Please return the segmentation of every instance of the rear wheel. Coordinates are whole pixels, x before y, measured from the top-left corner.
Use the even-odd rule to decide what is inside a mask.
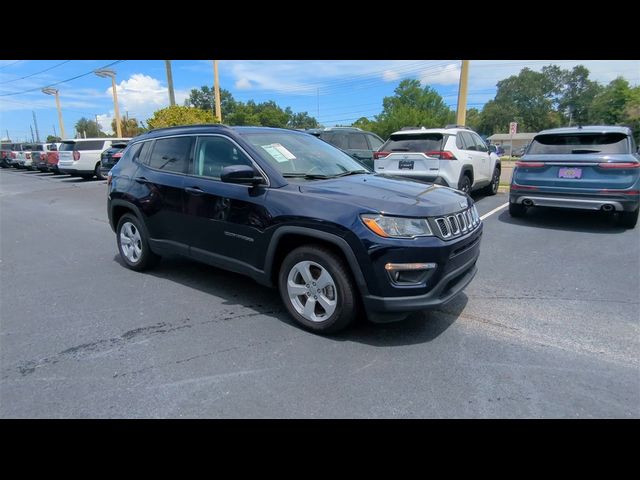
[[[141,227],[140,222],[133,214],[124,214],[118,222],[117,233],[117,244],[120,255],[127,267],[133,270],[140,271],[147,269],[155,265],[161,257],[151,251],[145,232]]]
[[[512,217],[522,217],[525,215],[527,207],[523,206],[525,205],[510,202],[509,205],[509,212]]]
[[[472,184],[471,179],[467,173],[464,173],[459,182],[458,189],[459,190],[465,193],[470,193]]]
[[[639,208],[632,212],[624,211],[620,213],[619,224],[624,227],[631,229],[635,227],[637,223],[640,210]]]
[[[95,167],[94,173],[95,175],[98,180],[103,180],[106,178],[102,175],[101,170],[101,164],[102,163],[98,162]]]
[[[357,309],[357,291],[345,262],[337,254],[326,248],[315,244],[294,249],[284,260],[279,271],[279,288],[282,300],[291,316],[304,327],[315,332],[332,333],[344,329],[355,320]]]

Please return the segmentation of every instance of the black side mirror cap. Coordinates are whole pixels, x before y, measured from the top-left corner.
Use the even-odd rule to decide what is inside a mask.
[[[257,185],[265,182],[262,176],[255,174],[257,173],[252,166],[246,165],[231,165],[223,168],[220,177],[221,181],[228,183],[242,184],[247,185]]]

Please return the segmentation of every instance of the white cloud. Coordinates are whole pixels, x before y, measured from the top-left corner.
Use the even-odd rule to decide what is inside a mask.
[[[105,114],[97,115],[97,119],[99,124],[102,131],[109,135],[113,134],[112,126],[112,122],[115,116],[112,112]]]
[[[251,82],[248,78],[244,77],[238,79],[235,83],[235,87],[242,90],[246,89],[250,89],[252,86]]]
[[[445,66],[426,71],[420,76],[420,80],[423,85],[447,85],[458,84],[460,77],[460,64],[450,64]]]
[[[397,80],[401,77],[400,76],[396,71],[390,70],[385,70],[382,76],[384,81],[388,82]]]
[[[130,117],[135,115],[138,120],[146,120],[156,110],[166,107],[169,103],[168,88],[162,85],[159,80],[147,75],[138,73],[130,76],[128,80],[121,81],[117,86],[118,100],[122,116],[128,110]],[[110,95],[112,91],[109,87],[105,92]]]

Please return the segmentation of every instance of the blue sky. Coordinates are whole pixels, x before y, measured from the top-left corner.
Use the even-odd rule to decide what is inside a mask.
[[[221,87],[230,90],[236,99],[243,101],[253,99],[257,101],[274,100],[282,107],[290,106],[294,111],[307,111],[325,125],[348,124],[363,116],[371,118],[381,111],[383,97],[391,95],[401,79],[414,78],[436,89],[455,111],[460,65],[460,60],[253,60],[220,60],[219,65]],[[114,114],[110,80],[98,77],[89,72],[118,60],[0,60],[0,138],[8,134],[13,141],[30,140],[35,112],[41,138],[59,131],[54,97],[41,94],[42,87],[85,74],[79,78],[56,85],[59,90],[66,136],[73,136],[75,123],[82,117],[98,119],[104,131],[111,132],[110,124]],[[472,60],[470,66],[468,107],[480,107],[495,95],[496,82],[527,67],[539,71],[544,65],[555,64],[567,69],[581,63],[591,71],[591,78],[604,84],[618,76],[623,76],[633,85],[640,85],[640,60],[561,61],[547,60]],[[112,67],[117,73],[120,112],[144,121],[156,110],[169,104],[164,60],[124,60]],[[211,60],[172,60],[172,68],[177,103],[182,104],[190,89],[213,84],[213,69]]]

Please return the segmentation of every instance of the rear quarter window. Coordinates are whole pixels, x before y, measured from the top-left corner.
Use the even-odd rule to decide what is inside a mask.
[[[592,153],[613,154],[630,153],[630,143],[626,134],[620,133],[583,133],[581,134],[552,134],[542,135],[535,137],[528,149],[527,154],[588,154]]]
[[[76,142],[76,150],[81,151],[89,151],[98,150],[103,151],[105,142],[104,140],[96,140],[94,141],[82,141]]]

